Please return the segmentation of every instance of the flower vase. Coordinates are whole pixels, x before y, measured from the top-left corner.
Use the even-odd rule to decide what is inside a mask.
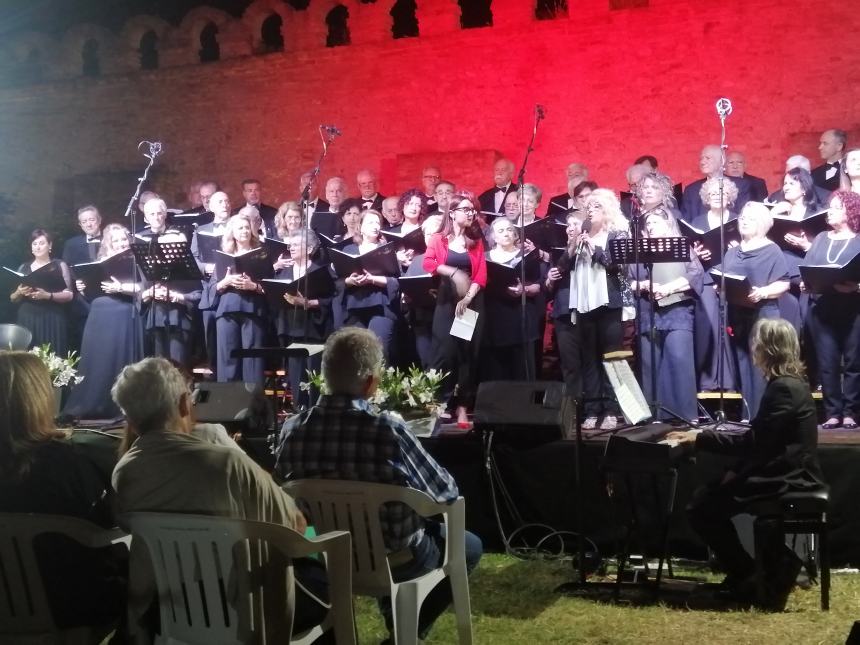
[[[61,387],[54,386],[53,389],[54,393],[55,409],[55,417],[58,417],[62,408],[62,404],[64,387],[60,386]]]
[[[412,434],[418,437],[429,437],[434,433],[438,421],[438,417],[423,410],[400,410],[395,413],[402,418],[405,424]]]

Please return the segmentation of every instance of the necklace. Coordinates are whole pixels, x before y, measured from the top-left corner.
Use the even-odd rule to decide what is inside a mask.
[[[847,247],[850,240],[848,239],[844,240],[842,247],[838,251],[835,258],[831,259],[831,252],[833,245],[834,240],[830,239],[828,243],[828,248],[826,254],[826,259],[828,264],[837,264],[840,257]]]

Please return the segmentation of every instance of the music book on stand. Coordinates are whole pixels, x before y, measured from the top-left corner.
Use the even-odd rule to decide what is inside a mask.
[[[139,242],[132,245],[131,249],[137,261],[140,271],[149,282],[191,281],[201,281],[203,277],[190,249],[190,243],[186,241],[176,242]]]
[[[27,274],[19,272],[4,266],[3,269],[10,274],[16,276],[18,283],[36,289],[41,289],[47,292],[55,292],[62,291],[68,288],[64,278],[59,264],[54,262],[51,262]]]

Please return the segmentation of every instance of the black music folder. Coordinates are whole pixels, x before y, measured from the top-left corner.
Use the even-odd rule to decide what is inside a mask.
[[[320,241],[321,246],[326,249],[343,249],[344,247],[355,243],[355,240],[351,237],[344,237],[341,239],[337,239],[329,237],[317,231],[316,233]]]
[[[521,275],[520,263],[525,261],[525,275],[527,283],[540,281],[540,268],[537,253],[533,251],[523,256],[517,257],[515,262],[508,264],[496,262],[487,257],[486,261],[487,269],[487,290],[497,295],[506,293],[508,287],[516,285]]]
[[[752,303],[748,298],[753,287],[745,276],[735,274],[723,273],[718,268],[711,268],[709,272],[717,285],[721,285],[721,276],[725,276],[725,294],[726,302],[733,305],[749,308],[755,308],[756,304]]]
[[[281,256],[290,257],[291,255],[289,248],[289,244],[273,238],[266,238],[263,242],[263,246],[265,247],[271,264],[275,264]]]
[[[438,289],[440,279],[438,275],[433,275],[429,274],[401,276],[397,278],[402,293],[410,299],[411,304],[420,307],[435,307],[436,299],[435,293]]]
[[[813,293],[826,293],[835,292],[833,285],[843,282],[860,283],[860,254],[857,254],[847,262],[841,265],[832,264],[828,265],[799,265],[801,277],[807,290]]]
[[[535,246],[542,250],[547,251],[553,247],[564,246],[567,244],[566,224],[558,221],[553,218],[549,218],[543,217],[525,225],[524,229],[525,239],[532,241]],[[519,233],[520,228],[519,225],[515,224],[515,227]]]
[[[329,248],[329,257],[334,266],[335,272],[339,277],[347,277],[353,273],[361,273],[366,270],[369,274],[399,277],[401,272],[399,262],[396,256],[396,243],[387,243],[361,255],[353,255],[336,248]]]
[[[265,246],[261,246],[235,255],[231,255],[219,250],[215,252],[215,275],[218,280],[223,279],[227,273],[228,268],[232,270],[233,275],[244,274],[255,281],[272,276],[273,268]]]
[[[36,289],[41,289],[47,292],[55,292],[62,291],[68,288],[62,273],[61,266],[53,261],[27,274],[19,272],[4,266],[3,269],[10,274],[16,277],[17,283],[29,287]]]
[[[416,254],[421,254],[425,252],[427,247],[423,231],[421,227],[413,230],[406,234],[396,233],[389,230],[384,230],[380,232],[388,241],[394,243],[397,249],[407,249],[411,250]]]
[[[206,264],[210,264],[215,263],[215,252],[221,250],[222,234],[216,234],[209,231],[204,231],[198,228],[196,232],[197,240],[197,248],[200,261]]]
[[[773,225],[768,233],[768,237],[784,250],[801,252],[799,248],[790,244],[785,241],[785,234],[799,235],[802,231],[811,243],[816,235],[828,229],[827,218],[828,209],[824,209],[802,220],[798,220],[778,215],[773,215]]]
[[[93,293],[101,293],[101,283],[115,278],[121,283],[136,282],[140,281],[137,273],[132,250],[129,248],[122,252],[95,262],[78,264],[73,267],[76,279],[81,280],[85,283],[88,297],[91,297]]]
[[[700,257],[700,261],[706,270],[719,265],[721,256],[720,241],[720,227],[716,227],[708,231],[700,231],[683,220],[677,220],[682,235],[690,240],[691,244],[700,243],[704,249],[710,251],[711,255],[709,260],[704,260]],[[740,236],[737,219],[732,219],[722,225],[726,246],[731,242],[740,242]]]
[[[263,279],[261,282],[269,302],[279,306],[284,303],[283,297],[286,292],[296,296],[299,291],[308,299],[318,299],[332,296],[335,290],[334,281],[327,266],[319,266],[311,269],[306,275],[296,279]]]

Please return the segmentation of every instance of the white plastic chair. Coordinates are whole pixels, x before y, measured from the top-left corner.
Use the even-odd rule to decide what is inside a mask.
[[[0,324],[0,351],[22,351],[28,349],[32,340],[32,332],[25,327],[15,324]]]
[[[33,545],[34,537],[48,533],[64,535],[87,547],[98,548],[110,546],[123,535],[116,530],[107,530],[82,519],[57,515],[0,513],[0,641],[5,645],[61,643],[65,645],[86,645],[99,642],[113,630],[116,625],[104,625],[61,629],[56,626],[48,601]]]
[[[121,524],[130,528],[133,538],[144,543],[149,553],[158,590],[161,630],[161,638],[156,642],[213,645],[292,643],[311,643],[331,625],[338,644],[353,645],[356,639],[350,584],[350,535],[341,531],[309,539],[281,525],[222,517],[165,513],[131,513],[121,517]],[[330,607],[326,621],[291,640],[295,595],[292,559],[325,553],[328,574]]]
[[[394,636],[396,645],[411,645],[416,643],[420,607],[429,592],[446,576],[450,578],[459,642],[463,645],[472,644],[471,608],[465,558],[465,501],[461,496],[452,504],[439,503],[423,492],[400,486],[354,481],[315,479],[290,481],[283,487],[294,499],[303,501],[310,515],[308,520],[318,531],[347,530],[352,534],[353,556],[352,590],[355,594],[376,597],[391,596],[395,632]],[[417,578],[398,583],[393,581],[379,519],[379,507],[388,502],[400,502],[409,506],[419,515],[426,517],[442,515],[446,524],[447,538],[443,564],[439,568]]]

